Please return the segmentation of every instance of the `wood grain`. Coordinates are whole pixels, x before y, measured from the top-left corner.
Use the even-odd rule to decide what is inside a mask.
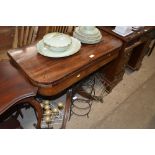
[[[17,104],[29,103],[35,110],[37,114],[37,123],[36,127],[39,128],[41,127],[42,109],[40,105],[34,98],[36,96],[37,92],[37,87],[32,86],[26,78],[16,69],[11,65],[9,61],[1,61],[0,64],[0,74],[1,72],[0,81],[0,115],[7,111],[8,109]]]
[[[106,33],[103,32],[103,39],[100,43],[93,45],[83,45],[79,52],[71,56],[63,58],[51,58],[45,57],[37,53],[37,50],[35,45],[29,46],[22,49],[14,50],[8,52],[8,54],[13,62],[17,65],[31,82],[35,85],[39,87],[39,93],[43,95],[54,95],[69,87],[73,84],[92,73],[104,65],[116,58],[120,49],[122,45],[122,42],[116,38],[111,36]],[[94,55],[94,57],[90,59],[90,55]]]

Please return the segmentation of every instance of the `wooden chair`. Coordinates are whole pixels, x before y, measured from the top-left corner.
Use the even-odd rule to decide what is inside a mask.
[[[42,39],[45,34],[52,32],[58,32],[67,34],[71,34],[73,32],[74,28],[74,26],[39,26],[38,29],[36,40],[38,40]]]
[[[29,45],[35,41],[37,32],[38,31],[38,27],[36,26],[17,26],[15,29],[15,33],[14,37],[13,48],[23,47],[24,46]]]
[[[34,107],[37,117],[37,123],[36,127],[39,128],[41,127],[42,109],[40,105],[35,99],[36,94],[37,92],[37,88],[31,85],[24,76],[12,66],[9,61],[1,61],[0,64],[0,89],[0,116],[6,112],[8,110],[15,105],[20,104],[28,103],[33,107]]]
[[[11,48],[12,48],[12,46],[14,39],[15,31],[15,27],[13,26],[0,26],[0,52],[3,50],[7,50]]]
[[[7,51],[8,49],[12,48],[13,43],[14,39],[15,31],[15,26],[0,26],[0,60],[8,60]]]

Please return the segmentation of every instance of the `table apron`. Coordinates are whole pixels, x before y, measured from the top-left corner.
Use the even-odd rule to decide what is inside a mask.
[[[88,66],[82,68],[82,70],[75,73],[70,76],[67,77],[61,80],[62,81],[56,84],[45,85],[43,84],[37,84],[32,81],[31,82],[35,85],[37,85],[38,89],[38,93],[41,95],[48,96],[52,96],[56,95],[61,92],[67,88],[68,88],[74,84],[78,82],[89,75],[97,70],[103,66],[116,58],[117,58],[119,50],[116,50],[106,55],[101,59],[96,62],[92,63]]]

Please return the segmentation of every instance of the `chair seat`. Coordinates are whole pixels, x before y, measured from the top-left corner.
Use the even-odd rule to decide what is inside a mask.
[[[23,75],[15,68],[11,65],[9,61],[3,61],[1,62],[0,63],[0,114],[2,114],[4,112],[19,101],[29,97],[36,96],[37,90],[37,88],[31,85]]]

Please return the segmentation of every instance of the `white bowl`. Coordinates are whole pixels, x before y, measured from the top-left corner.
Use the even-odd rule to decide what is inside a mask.
[[[44,36],[43,39],[43,40],[45,47],[52,51],[58,52],[62,52],[68,49],[72,43],[72,40],[70,36],[62,33],[54,32],[55,33],[50,33]]]
[[[81,44],[79,40],[75,38],[71,37],[72,41],[72,44],[71,45],[66,51],[62,52],[58,52],[52,51],[45,47],[44,44],[43,40],[41,40],[37,43],[36,47],[37,45],[37,49],[38,53],[39,53],[44,56],[48,57],[57,58],[63,57],[67,57],[76,53],[80,50],[81,46]]]
[[[97,35],[98,33],[98,29],[94,26],[80,26],[79,28],[79,32],[83,33],[81,34],[90,35]]]

